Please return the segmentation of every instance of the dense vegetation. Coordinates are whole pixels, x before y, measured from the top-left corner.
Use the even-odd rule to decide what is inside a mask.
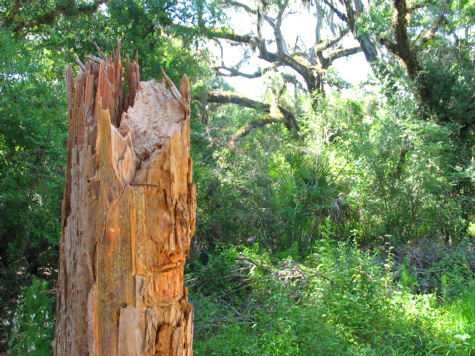
[[[187,282],[195,309],[195,354],[200,355],[475,355],[475,97],[474,34],[475,2],[467,0],[402,1],[378,0],[365,5],[360,1],[232,1],[128,0],[92,1],[72,0],[27,2],[6,0],[0,4],[0,300],[0,351],[9,349],[12,354],[50,355],[54,323],[54,294],[64,173],[67,124],[63,72],[65,64],[95,52],[94,41],[105,51],[112,50],[121,38],[124,53],[139,53],[142,79],[159,78],[161,65],[175,81],[186,71],[193,89],[192,146],[198,196],[197,229],[187,270]],[[373,72],[365,83],[352,84],[339,75],[333,64],[361,51]],[[308,44],[283,25],[286,19],[315,13],[315,44]],[[251,99],[235,94],[223,77],[263,78],[263,91]],[[235,18],[246,18],[253,33],[240,33]],[[215,58],[220,51],[231,51],[236,63],[225,63],[230,57]]]

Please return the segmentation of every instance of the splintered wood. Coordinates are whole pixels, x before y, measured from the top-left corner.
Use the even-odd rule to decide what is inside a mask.
[[[132,62],[127,57],[126,72],[127,94],[122,86],[123,71],[118,48],[115,58],[109,59],[100,52],[102,58],[88,57],[77,77],[73,79],[71,67],[67,68],[67,77],[69,120],[67,174],[63,205],[59,268],[57,287],[57,320],[53,347],[55,355],[192,355],[193,310],[188,301],[187,289],[183,285],[183,270],[191,238],[194,234],[196,205],[190,150],[189,84],[185,74],[178,90],[164,72],[165,80],[140,82],[137,58]],[[166,87],[167,82],[171,87],[171,93]]]

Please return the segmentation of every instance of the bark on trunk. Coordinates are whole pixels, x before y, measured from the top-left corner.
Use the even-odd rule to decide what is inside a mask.
[[[189,86],[186,74],[178,91],[168,79],[172,92],[166,89],[165,81],[140,82],[137,61],[127,61],[126,72],[128,94],[123,94],[122,81],[123,72],[118,48],[115,59],[90,57],[74,80],[71,69],[67,68],[69,120],[67,173],[62,216],[62,236],[60,246],[59,275],[57,286],[57,320],[53,347],[55,355],[192,355],[193,310],[187,299],[187,289],[183,285],[183,269],[191,238],[194,232],[196,203],[190,149]]]

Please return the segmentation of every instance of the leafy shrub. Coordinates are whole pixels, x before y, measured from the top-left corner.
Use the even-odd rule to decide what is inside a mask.
[[[48,283],[39,279],[34,278],[32,282],[31,286],[24,290],[24,294],[20,298],[19,303],[14,315],[12,323],[12,335],[9,343],[11,354],[18,355],[33,354],[38,356],[45,355],[51,355],[52,351],[52,342],[54,331],[54,297],[48,293]]]
[[[205,152],[193,152],[195,179],[198,188],[197,239],[206,248],[218,243],[247,244],[257,242],[272,251],[285,251],[297,242],[300,254],[307,253],[317,235],[317,228],[323,218],[330,215],[333,210],[338,217],[341,211],[338,205],[338,188],[330,177],[329,158],[322,156],[317,156],[308,151],[287,132],[278,126],[267,127],[261,130],[257,129],[230,148],[226,141],[230,134],[238,130],[239,126],[251,121],[255,113],[248,110],[225,107],[218,109],[213,120],[206,128],[197,124],[192,138]],[[209,142],[205,142],[205,137],[211,135]]]
[[[361,241],[368,246],[378,246],[388,241],[395,245],[428,237],[442,236],[446,239],[462,239],[469,224],[462,213],[469,210],[473,200],[470,190],[471,168],[465,166],[455,167],[460,151],[453,138],[459,132],[456,124],[442,124],[420,120],[417,106],[407,94],[392,95],[391,100],[385,100],[378,92],[364,92],[362,97],[361,88],[352,92],[351,98],[335,93],[329,95],[308,122],[307,149],[330,157],[330,173],[339,189],[341,199],[345,201],[350,211],[342,222],[335,226],[342,236],[347,236],[352,229],[357,229]]]

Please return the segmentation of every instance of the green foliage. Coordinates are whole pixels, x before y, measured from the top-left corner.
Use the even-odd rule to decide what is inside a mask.
[[[20,291],[30,275],[54,277],[54,268],[57,262],[57,245],[60,234],[60,220],[61,202],[64,183],[64,173],[66,129],[65,95],[63,82],[52,80],[49,71],[51,67],[47,55],[38,50],[35,44],[28,41],[15,39],[9,31],[2,28],[0,34],[0,115],[0,319],[12,324],[13,310]],[[34,324],[39,329],[35,330],[39,335],[48,334],[48,330],[43,330],[46,323],[42,318],[46,317],[39,309],[35,320],[18,317],[15,326],[21,340],[15,341],[17,349],[23,352],[34,343],[40,348],[45,348],[43,344],[32,339]],[[7,328],[0,331],[0,340],[6,341],[15,330]],[[54,315],[52,309],[48,315],[49,327],[52,331]],[[35,288],[41,288],[34,284],[31,295],[36,294]],[[32,309],[31,298],[27,302],[27,307]],[[29,330],[24,324],[30,322]],[[43,301],[42,295],[38,298]]]
[[[345,219],[367,243],[379,243],[389,239],[395,244],[428,236],[440,235],[446,238],[453,236],[462,237],[468,222],[462,218],[462,212],[474,200],[462,194],[454,194],[453,188],[465,179],[451,168],[460,150],[453,140],[454,126],[421,121],[406,98],[394,98],[396,107],[384,103],[384,99],[370,92],[361,100],[356,100],[358,94],[354,92],[353,98],[349,99],[339,94],[329,96],[317,113],[317,121],[309,122],[309,145],[319,148],[332,158],[331,168],[345,199],[353,212]]]
[[[51,270],[56,263],[57,255],[55,247],[59,239],[60,214],[61,200],[64,182],[64,173],[66,129],[66,115],[64,86],[62,82],[52,81],[49,72],[48,55],[31,53],[39,48],[25,40],[16,40],[8,30],[2,29],[0,33],[0,94],[0,217],[0,263],[2,278],[0,283],[2,292],[2,308],[13,299],[25,274],[37,274],[45,270]]]
[[[233,298],[229,286],[208,294],[209,290],[201,288],[191,294],[195,308],[195,337],[194,350],[197,355],[302,355],[325,354],[352,355],[415,355],[440,354],[467,355],[475,352],[473,341],[473,277],[468,288],[451,302],[439,306],[436,294],[417,295],[393,281],[398,274],[393,255],[362,251],[355,243],[340,242],[329,245],[323,239],[315,242],[314,252],[301,264],[288,257],[272,262],[265,257],[266,253],[257,247],[222,250],[219,255],[234,257],[234,265],[230,265],[232,259],[227,259],[227,269],[242,274],[238,298]],[[408,259],[398,269],[412,268]],[[197,277],[196,286],[200,286],[203,275],[191,274]]]
[[[232,269],[234,266],[234,260],[237,255],[237,251],[234,249],[225,249],[217,248],[215,253],[208,255],[205,267],[197,258],[188,268],[195,272],[193,277],[194,279],[199,278],[200,284],[196,286],[197,290],[201,292],[206,292],[210,294],[214,293],[216,291],[220,291],[232,289],[238,279],[232,277]]]
[[[163,67],[174,82],[178,83],[185,72],[193,84],[203,77],[210,77],[211,73],[208,67],[208,51],[204,49],[198,53],[190,51],[196,34],[191,31],[177,33],[173,29],[172,24],[174,20],[186,21],[186,16],[190,14],[182,8],[189,8],[180,1],[150,1],[114,0],[108,2],[103,11],[98,11],[93,14],[84,14],[73,17],[68,21],[61,22],[55,27],[48,29],[43,45],[47,48],[61,48],[61,53],[55,53],[54,61],[62,61],[66,63],[74,63],[77,58],[83,60],[86,55],[97,54],[94,42],[106,53],[112,53],[120,39],[123,54],[129,54],[132,58],[138,52],[141,76],[141,80],[158,79],[162,77],[160,67]],[[210,22],[216,21],[213,17]]]
[[[453,321],[457,330],[460,334],[459,338],[463,341],[467,340],[469,338],[473,338],[475,327],[474,321],[475,319],[475,284],[472,279],[467,289],[460,294],[453,302],[447,305],[448,312],[452,314]],[[474,339],[466,341],[471,343],[473,348],[475,341]],[[462,335],[469,335],[465,337]]]
[[[401,267],[401,272],[400,281],[401,285],[411,291],[415,290],[417,282],[416,278],[412,273],[410,269],[409,262],[407,258],[404,258]],[[444,294],[446,294],[446,275],[442,275],[442,283]]]
[[[472,268],[475,258],[473,251],[466,251],[462,248],[456,248],[451,250],[447,249],[440,254],[440,260],[428,269],[433,274],[432,278],[436,281],[434,284],[439,284],[441,288],[443,299],[448,302],[465,291],[466,287],[475,276]]]
[[[217,110],[216,114],[205,126],[196,124],[192,136],[195,180],[198,188],[198,240],[204,245],[223,241],[232,242],[236,244],[258,242],[274,251],[283,251],[297,243],[302,254],[309,250],[314,239],[318,237],[318,225],[327,215],[339,220],[346,210],[338,198],[338,190],[331,176],[329,160],[324,156],[317,156],[310,152],[279,126],[256,129],[233,146],[228,145],[229,136],[234,133],[246,122],[252,120],[253,113],[246,109],[224,107]]]
[[[19,295],[19,302],[14,314],[11,327],[11,338],[9,342],[11,355],[19,355],[32,354],[40,356],[52,355],[52,343],[54,331],[54,308],[55,298],[48,289],[48,282],[46,281],[34,278],[31,285],[23,291],[23,295]]]

